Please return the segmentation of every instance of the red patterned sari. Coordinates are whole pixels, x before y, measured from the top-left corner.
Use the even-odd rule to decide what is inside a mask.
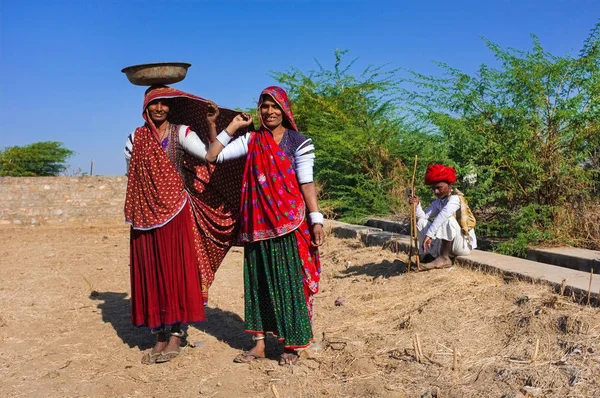
[[[236,241],[243,159],[218,166],[208,164],[185,153],[178,145],[178,128],[172,130],[166,152],[159,142],[156,129],[145,110],[150,101],[167,97],[170,102],[169,122],[174,125],[188,124],[206,143],[208,127],[206,121],[207,107],[205,99],[168,87],[160,87],[147,92],[144,101],[144,117],[146,124],[136,130],[130,165],[125,207],[126,220],[131,226],[131,262],[132,324],[153,327],[178,322],[192,322],[204,319],[203,305],[208,299],[208,289],[213,281],[215,273],[231,245]],[[221,108],[217,128],[222,130],[237,112]]]
[[[305,291],[307,304],[312,305],[312,295],[318,292],[318,286],[320,270],[320,262],[317,249],[310,244],[311,238],[306,218],[306,206],[293,168],[290,160],[274,140],[269,131],[252,132],[248,144],[249,154],[247,159],[242,188],[242,200],[240,238],[243,242],[254,242],[278,237],[291,233],[295,234],[298,246],[298,253],[303,265]]]

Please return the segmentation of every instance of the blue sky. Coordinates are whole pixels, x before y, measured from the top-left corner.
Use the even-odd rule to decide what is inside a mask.
[[[252,107],[260,90],[274,82],[268,71],[284,71],[293,66],[305,71],[316,68],[315,59],[331,67],[334,49],[350,49],[350,58],[359,57],[357,68],[385,64],[431,74],[440,73],[432,61],[441,61],[468,72],[473,72],[482,63],[494,64],[494,59],[480,38],[484,37],[503,45],[527,50],[531,45],[530,33],[536,33],[546,49],[558,55],[577,54],[589,32],[600,16],[600,0],[431,0],[391,1],[361,0],[283,1],[119,0],[56,0],[52,1],[2,0],[0,6],[0,105],[3,111],[0,120],[0,147],[28,144],[39,141],[60,141],[78,153],[70,161],[71,167],[89,171],[90,159],[95,158],[94,174],[119,175],[124,174],[123,147],[126,136],[142,123],[141,112],[143,88],[131,85],[119,70],[128,65],[152,62],[179,61],[193,64],[186,79],[175,87],[213,100],[224,107]]]

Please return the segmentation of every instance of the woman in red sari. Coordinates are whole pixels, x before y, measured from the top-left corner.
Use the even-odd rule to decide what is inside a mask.
[[[223,146],[216,138],[219,111],[215,104],[201,98],[167,87],[153,87],[145,93],[143,117],[146,123],[128,137],[125,153],[128,160],[128,182],[125,205],[126,220],[131,226],[130,261],[131,283],[131,318],[134,326],[148,326],[157,337],[156,345],[141,361],[146,364],[169,361],[179,354],[181,341],[184,336],[181,325],[205,320],[204,306],[214,274],[235,237],[239,203],[239,182],[233,176],[242,174],[242,164],[231,163],[217,168],[206,163],[205,158],[212,158]],[[219,112],[231,121],[227,131],[235,131],[250,125],[251,119],[225,109]],[[193,129],[209,134],[210,148],[199,138]]]
[[[246,158],[242,189],[242,199],[240,219],[240,237],[244,244],[245,330],[252,334],[255,345],[251,350],[237,356],[234,361],[246,363],[265,356],[265,333],[269,332],[277,336],[285,347],[280,359],[280,365],[297,363],[298,357],[297,349],[308,347],[313,337],[311,324],[313,295],[318,292],[320,263],[317,247],[323,243],[323,216],[319,211],[313,178],[314,148],[312,142],[297,131],[287,94],[280,87],[269,87],[262,92],[259,100],[258,111],[261,121],[261,129],[238,138],[226,147],[216,159],[208,156],[206,160],[220,162],[241,157]]]

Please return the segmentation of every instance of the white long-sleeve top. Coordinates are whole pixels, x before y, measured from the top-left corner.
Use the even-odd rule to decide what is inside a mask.
[[[308,139],[300,144],[296,150],[294,155],[296,175],[300,184],[313,182],[313,172],[315,155],[314,152],[314,146],[311,139]],[[248,155],[248,141],[250,133],[244,135],[237,138],[229,143],[231,137],[224,131],[219,134],[217,138],[225,147],[218,155],[216,161],[218,163],[242,157]],[[180,145],[186,152],[198,158],[205,160],[208,152],[208,147],[198,136],[194,131],[189,131],[187,126],[181,125],[178,132]],[[127,137],[124,153],[128,171],[135,135],[135,131]]]
[[[460,209],[460,199],[458,195],[448,195],[446,198],[434,200],[428,208],[424,210],[419,202],[416,208],[416,215],[417,219],[426,219],[432,221],[425,235],[431,238],[435,238],[437,232],[444,222],[448,220],[450,217],[454,217],[456,212]],[[473,228],[469,231],[469,235],[472,247],[474,250],[477,246],[477,241]]]

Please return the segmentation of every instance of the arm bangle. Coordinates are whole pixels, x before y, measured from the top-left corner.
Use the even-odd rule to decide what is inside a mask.
[[[323,225],[324,223],[324,217],[322,213],[318,212],[312,212],[310,214],[309,212],[310,225],[319,224]]]
[[[227,146],[229,142],[230,142],[232,137],[230,136],[226,130],[223,130],[216,138],[223,146]]]

